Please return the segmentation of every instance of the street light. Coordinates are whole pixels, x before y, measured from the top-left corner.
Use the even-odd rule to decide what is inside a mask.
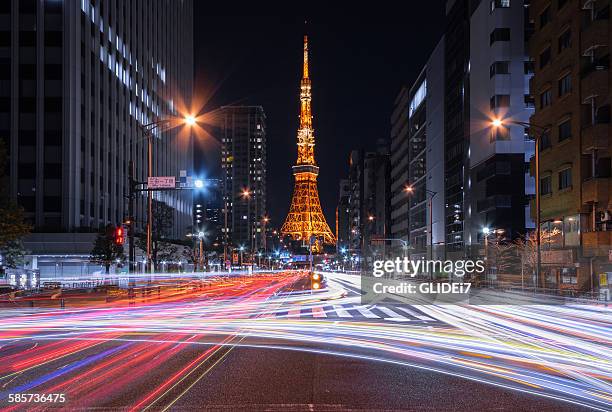
[[[194,182],[194,187],[198,189],[200,189],[204,187],[204,181],[201,179],[196,179]]]
[[[535,131],[534,137],[535,149],[535,185],[536,233],[536,278],[543,288],[544,286],[544,279],[540,277],[541,255],[541,233],[540,220],[541,216],[540,199],[541,195],[540,190],[540,182],[539,151],[542,137],[549,133],[550,128],[533,124],[529,122],[524,122],[507,119],[496,118],[491,121],[491,126],[494,128],[498,128],[504,126],[504,124],[512,124],[526,127]]]
[[[189,115],[183,118],[177,117],[173,117],[161,119],[141,126],[144,135],[147,140],[147,157],[148,161],[147,170],[147,176],[148,178],[152,177],[153,160],[152,155],[152,140],[155,130],[161,133],[183,124],[190,126],[195,125],[196,121],[195,116]],[[151,251],[152,241],[152,192],[147,185],[148,203],[147,226],[147,261],[152,270],[152,255]]]
[[[430,196],[428,198],[429,220],[429,227],[428,229],[430,241],[430,247],[429,260],[433,260],[433,199],[438,192],[424,188],[425,193]],[[405,185],[404,191],[409,194],[414,194],[414,188],[409,185]],[[433,272],[430,273],[430,278],[433,279]]]

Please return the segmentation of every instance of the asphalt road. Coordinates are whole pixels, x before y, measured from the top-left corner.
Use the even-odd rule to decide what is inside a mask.
[[[610,404],[609,342],[610,309],[595,307],[442,307],[361,305],[356,278],[342,275],[330,276],[326,289],[311,294],[306,280],[298,275],[285,274],[238,279],[221,279],[206,287],[170,288],[148,299],[123,300],[69,309],[30,308],[0,311],[0,410],[247,410],[300,410],[571,411],[587,409],[558,399],[563,398],[597,406],[603,411]],[[10,393],[65,393],[66,403],[8,403]]]
[[[568,404],[445,375],[392,364],[311,353],[252,348],[234,348],[220,364],[210,371],[173,405],[174,410],[197,409],[222,410],[262,410],[313,411],[362,409],[375,410],[487,411],[496,410],[519,411],[567,411],[584,410]]]

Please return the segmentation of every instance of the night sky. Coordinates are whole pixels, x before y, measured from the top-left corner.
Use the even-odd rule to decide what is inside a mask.
[[[299,109],[299,91],[302,63],[302,42],[306,30],[309,37],[310,69],[313,91],[312,103],[316,143],[315,158],[320,167],[319,190],[322,206],[329,224],[334,229],[339,180],[347,175],[349,151],[354,148],[374,149],[378,138],[389,139],[392,104],[402,84],[411,85],[443,32],[444,0],[411,3],[412,12],[408,14],[390,8],[387,15],[310,17],[304,23],[305,17],[207,16],[205,8],[206,2],[195,1],[194,32],[196,94],[204,113],[224,105],[233,104],[262,105],[267,116],[268,168],[268,209],[274,228],[282,225],[290,204],[293,185],[292,167],[297,156],[296,139]],[[204,158],[200,163],[198,172],[214,177],[220,172],[219,137],[214,128],[207,128],[213,135],[201,139],[197,149]]]

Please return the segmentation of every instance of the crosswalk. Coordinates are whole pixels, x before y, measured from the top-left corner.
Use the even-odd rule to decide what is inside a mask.
[[[341,304],[343,305],[328,305],[288,307],[284,306],[277,309],[274,313],[269,313],[267,317],[274,317],[284,319],[315,319],[362,320],[366,321],[375,319],[393,322],[437,322],[435,319],[413,308],[402,306],[392,306],[394,307],[375,305]]]

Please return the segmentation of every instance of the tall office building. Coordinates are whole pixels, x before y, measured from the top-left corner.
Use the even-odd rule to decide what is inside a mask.
[[[398,239],[409,240],[409,199],[404,190],[408,182],[408,146],[409,148],[408,139],[409,128],[408,115],[408,107],[410,100],[409,88],[402,87],[394,102],[391,120],[391,185],[390,189],[391,205],[391,221],[390,225],[391,237]]]
[[[612,268],[609,258],[609,251],[612,247],[612,172],[611,167],[612,147],[610,121],[610,97],[612,93],[610,73],[610,2],[567,0],[547,1],[533,0],[531,6],[531,16],[535,24],[535,31],[530,42],[530,52],[535,62],[535,73],[531,90],[536,102],[536,110],[530,122],[549,130],[541,136],[540,159],[541,228],[546,233],[557,233],[544,247],[547,251],[543,256],[542,278],[537,282],[543,287],[563,289],[589,289],[610,284]],[[531,170],[535,173],[535,165],[532,161]]]
[[[341,179],[339,185],[339,198],[336,213],[336,247],[338,252],[349,248],[349,234],[350,230],[349,219],[349,200],[350,196],[349,181],[348,179]]]
[[[471,6],[471,0],[448,0],[446,7],[446,29],[444,39],[444,87],[445,91],[444,110],[444,151],[445,155],[444,166],[445,185],[444,196],[436,201],[443,201],[445,208],[445,251],[452,256],[462,255],[464,250],[464,217],[466,201],[469,196],[469,192],[465,190],[468,170],[469,120],[470,113],[469,102],[470,89],[469,76],[469,68],[470,38],[469,25]]]
[[[216,243],[221,245],[223,241],[222,230],[224,222],[223,207],[223,181],[220,179],[204,179],[203,188],[195,192],[193,198],[194,207],[193,220],[193,233],[203,232],[204,236],[204,241],[207,247]]]
[[[192,21],[193,12],[192,1],[159,0],[147,2],[92,0],[69,1],[5,0],[0,3],[0,137],[6,140],[10,153],[10,196],[22,205],[36,233],[26,239],[26,247],[35,254],[46,255],[82,254],[85,259],[91,248],[91,236],[73,234],[77,232],[94,231],[107,223],[118,224],[127,216],[128,161],[134,159],[137,180],[146,178],[146,142],[139,127],[167,116],[178,115],[178,101],[190,101],[193,75]],[[193,162],[189,137],[178,139],[178,130],[155,134],[153,146],[154,175],[178,176],[180,170],[190,171]],[[155,197],[174,208],[175,229],[171,237],[182,238],[185,230],[191,223],[191,194],[186,192],[166,192]],[[146,208],[143,196],[137,203],[136,213],[138,229],[142,231]]]
[[[223,195],[227,216],[224,216],[224,232],[227,237],[228,246],[243,247],[245,251],[251,250],[256,251],[263,247],[263,219],[266,215],[266,117],[262,106],[228,106],[221,108],[222,122],[222,140]]]
[[[464,241],[467,245],[484,243],[485,232],[501,233],[501,238],[514,239],[523,236],[535,226],[530,216],[529,203],[535,192],[534,180],[529,175],[529,162],[534,152],[534,142],[530,140],[528,130],[523,126],[507,124],[499,127],[491,127],[491,120],[498,119],[527,123],[534,110],[534,104],[529,92],[529,82],[533,74],[533,64],[529,59],[526,44],[531,31],[529,20],[529,2],[519,1],[493,1],[480,3],[473,11],[470,18],[469,89],[469,139],[467,179],[466,188],[470,198],[465,205]]]
[[[445,243],[444,192],[444,46],[444,38],[437,45],[409,92],[409,100],[407,109],[409,125],[408,139],[408,185],[412,191],[402,193],[408,200],[410,208],[409,220],[410,224],[409,242],[415,254],[423,254],[430,245],[440,245]]]

